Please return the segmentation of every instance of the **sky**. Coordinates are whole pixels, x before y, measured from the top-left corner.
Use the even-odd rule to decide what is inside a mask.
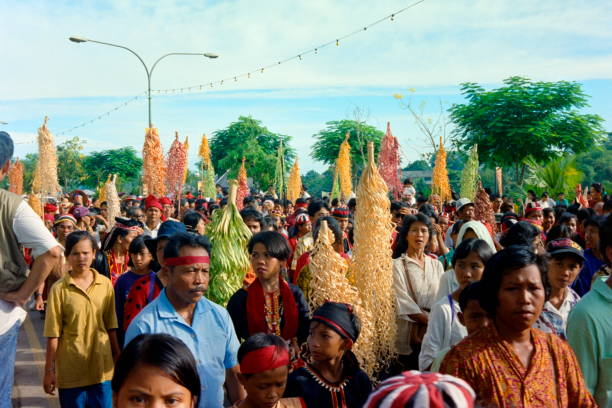
[[[605,0],[576,1],[488,0],[426,0],[366,30],[361,28],[416,2],[395,0],[362,1],[322,0],[298,1],[267,0],[193,1],[16,1],[0,0],[0,51],[0,122],[0,128],[14,137],[18,157],[36,151],[36,131],[46,115],[58,143],[75,136],[86,140],[86,152],[128,146],[141,150],[147,120],[146,73],[136,57],[123,49],[87,42],[78,44],[68,41],[68,37],[77,36],[123,45],[135,50],[149,66],[160,56],[170,52],[210,52],[220,55],[216,60],[197,56],[171,56],[159,63],[152,77],[152,89],[178,89],[213,82],[256,70],[249,78],[242,77],[189,93],[153,94],[152,117],[167,150],[176,133],[190,138],[190,163],[195,163],[200,137],[226,127],[242,115],[260,120],[269,130],[291,136],[303,170],[323,170],[325,166],[309,157],[314,134],[325,128],[327,121],[358,117],[383,130],[389,122],[400,143],[403,164],[416,159],[431,149],[404,105],[407,101],[422,109],[424,117],[436,118],[441,108],[462,102],[460,83],[477,82],[491,88],[499,86],[506,77],[518,75],[541,81],[579,81],[591,99],[586,112],[602,115],[608,130],[612,128],[612,2]],[[301,53],[303,57],[263,71],[258,69]],[[117,107],[121,108],[72,131],[64,132]],[[303,52],[329,42],[333,43],[313,53]],[[403,102],[393,98],[394,93],[407,95]],[[335,43],[335,39],[356,31],[354,35]],[[137,96],[141,97],[121,107],[125,101]]]

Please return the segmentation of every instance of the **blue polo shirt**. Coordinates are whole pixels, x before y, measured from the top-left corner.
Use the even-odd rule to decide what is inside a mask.
[[[168,299],[164,289],[156,299],[149,304],[132,320],[125,334],[125,346],[134,338],[141,334],[165,333],[176,337],[184,342],[193,354],[196,360],[202,388],[200,400],[198,406],[202,408],[218,408],[223,407],[223,387],[225,380],[226,370],[237,365],[237,352],[239,345],[230,316],[225,309],[205,298],[201,299],[196,305],[191,326],[177,313]]]

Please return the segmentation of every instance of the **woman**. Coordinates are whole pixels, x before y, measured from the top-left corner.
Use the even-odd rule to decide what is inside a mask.
[[[429,217],[423,214],[405,216],[393,257],[394,286],[396,293],[398,326],[396,347],[400,356],[400,362],[408,369],[416,368],[418,364],[418,355],[420,351],[421,343],[429,321],[429,312],[436,301],[436,297],[441,276],[444,272],[442,264],[436,259],[431,258],[425,254],[425,248],[431,235],[432,225]]]
[[[515,246],[515,245],[526,246],[535,252],[541,254],[545,253],[544,242],[542,238],[542,230],[535,225],[525,221],[519,221],[508,230],[500,240],[500,244],[504,247]]]
[[[111,281],[114,286],[118,278],[129,269],[129,246],[133,239],[143,233],[142,226],[140,222],[129,219],[121,218],[117,217],[115,225],[105,240],[102,249],[104,253],[110,274]]]
[[[114,304],[114,293],[110,281],[91,267],[95,251],[95,241],[86,231],[75,231],[66,238],[65,255],[70,265],[70,271],[51,288],[45,320],[44,335],[47,339],[47,348],[44,381],[44,389],[46,393],[53,395],[56,387],[59,391],[59,399],[62,407],[94,407],[105,408],[111,405],[110,381],[113,371],[113,360],[119,355],[119,347],[116,336],[117,322]]]
[[[294,227],[290,229],[290,234],[289,243],[291,250],[291,255],[288,262],[291,271],[294,271],[297,265],[297,258],[293,258],[296,251],[298,242],[302,237],[311,232],[312,226],[310,219],[307,213],[301,213],[295,216],[295,222]]]
[[[536,407],[596,407],[595,403],[587,389],[574,354],[568,345],[558,337],[532,328],[543,308],[545,297],[542,275],[546,270],[546,259],[523,246],[513,246],[496,253],[487,264],[481,282],[481,305],[492,317],[493,324],[486,330],[481,330],[469,336],[448,352],[439,371],[462,378],[473,387],[477,396],[477,404],[484,406],[507,407],[525,406]]]
[[[283,272],[290,251],[287,241],[281,234],[273,231],[266,231],[254,235],[249,242],[248,249],[251,256],[251,266],[257,278],[246,288],[238,290],[229,300],[227,309],[233,321],[237,336],[242,339],[246,339],[252,335],[261,332],[279,335],[287,341],[291,341],[296,338],[299,344],[305,341],[308,334],[309,310],[305,297],[301,290],[296,286],[287,282],[283,277]]]
[[[201,388],[196,362],[189,348],[180,340],[175,337],[165,334],[143,334],[134,338],[127,346],[117,361],[111,384],[113,407],[118,408],[165,406],[170,406],[174,408],[196,408],[200,396]]]
[[[202,215],[198,212],[194,211],[187,211],[183,217],[182,222],[186,225],[187,231],[201,235],[205,235],[206,221]]]

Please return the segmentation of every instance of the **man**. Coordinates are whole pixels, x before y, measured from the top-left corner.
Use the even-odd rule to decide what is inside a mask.
[[[152,238],[156,238],[160,226],[163,209],[162,205],[155,196],[149,195],[145,200],[145,216],[144,235]]]
[[[543,231],[546,235],[554,225],[556,220],[555,217],[555,212],[553,208],[549,207],[542,210],[543,218],[542,223]]]
[[[569,201],[565,198],[565,194],[563,192],[559,192],[557,195],[556,207],[557,206],[568,207],[569,205]]]
[[[556,204],[555,200],[554,200],[549,196],[548,192],[543,192],[541,198],[541,207],[544,208],[554,208]]]
[[[202,387],[201,399],[197,405],[201,408],[217,408],[223,406],[223,384],[226,384],[230,401],[235,404],[246,396],[237,379],[238,371],[237,352],[239,345],[230,316],[226,310],[205,298],[204,294],[208,288],[210,263],[210,243],[205,237],[187,233],[179,233],[171,237],[164,250],[164,260],[167,271],[167,286],[156,299],[134,318],[127,330],[125,344],[142,333],[165,333],[177,337],[187,345],[196,359]]]
[[[177,221],[174,217],[175,211],[172,200],[170,198],[164,196],[164,197],[160,198],[159,201],[163,208],[162,211],[162,218],[164,221],[167,220],[173,220]]]
[[[240,213],[241,216],[244,222],[251,232],[254,235],[264,230],[266,224],[263,217],[262,213],[251,207],[245,207]]]
[[[5,190],[0,190],[0,362],[0,407],[11,407],[11,402],[17,340],[19,329],[26,313],[23,307],[30,299],[36,290],[43,282],[60,257],[61,248],[44,224],[42,220],[22,198]],[[7,175],[14,149],[13,141],[8,133],[0,131],[0,181]],[[23,256],[21,247],[30,248],[35,259],[29,274],[27,266]]]
[[[582,370],[586,385],[600,407],[612,407],[612,378],[610,364],[610,356],[612,356],[612,297],[612,275],[606,278],[596,278],[591,289],[572,310],[568,318],[567,329],[568,342],[573,349]],[[605,223],[599,230],[600,249],[609,269],[612,264],[612,218],[608,217]]]
[[[343,234],[343,240],[342,238],[344,252],[350,256],[352,256],[352,246],[350,242],[348,234],[349,230],[349,220],[350,212],[347,207],[338,207],[333,210],[332,215],[333,217],[339,224]]]
[[[455,202],[456,214],[456,219],[465,222],[471,221],[475,219],[475,205],[470,199],[466,198],[461,198]],[[453,248],[454,244],[449,234],[447,234],[444,243],[447,248]]]

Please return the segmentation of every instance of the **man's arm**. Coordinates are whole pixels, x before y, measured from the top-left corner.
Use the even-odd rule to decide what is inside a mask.
[[[59,245],[50,249],[46,252],[36,258],[29,274],[27,278],[18,290],[0,295],[3,300],[22,306],[28,301],[35,291],[44,281],[58,261],[59,261],[61,253],[61,248]]]
[[[48,338],[47,341],[46,360],[45,367],[44,380],[43,384],[44,390],[47,394],[54,395],[54,391],[56,387],[56,380],[55,363],[58,344],[59,339],[57,337],[53,338]]]
[[[226,379],[225,383],[227,390],[229,399],[232,404],[235,404],[245,399],[247,395],[244,388],[238,379],[238,374],[240,373],[239,364],[233,367],[226,370]]]

